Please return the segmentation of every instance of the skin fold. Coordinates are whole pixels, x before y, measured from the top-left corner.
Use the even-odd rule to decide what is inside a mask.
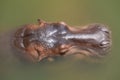
[[[46,58],[57,56],[64,56],[78,54],[88,56],[100,57],[104,56],[109,53],[109,51],[111,47],[112,42],[111,39],[111,32],[107,27],[106,25],[96,23],[94,24],[90,24],[83,27],[77,28],[69,26],[66,23],[62,22],[51,23],[38,19],[38,24],[30,24],[24,25],[14,33],[12,40],[12,44],[13,48],[17,50],[23,55],[25,55],[25,59],[26,58],[35,62],[38,62]]]

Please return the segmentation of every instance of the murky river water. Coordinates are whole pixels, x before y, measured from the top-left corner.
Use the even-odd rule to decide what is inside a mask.
[[[119,51],[120,43],[120,36],[119,38],[120,30],[120,22],[120,12],[119,5],[120,1],[116,0],[69,0],[71,1],[65,0],[36,0],[32,1],[28,0],[19,0],[21,1],[13,0],[2,0],[4,1],[0,1],[0,80],[22,80],[20,79],[29,80],[80,80],[119,80],[120,78],[119,73],[120,75],[120,69],[119,71],[120,63],[120,57],[119,59],[120,53],[120,49]],[[55,22],[59,21],[63,21],[72,26],[73,25],[74,26],[85,25],[91,23],[100,23],[107,24],[111,30],[112,32],[112,37],[113,43],[111,51],[109,55],[102,59],[98,61],[80,60],[74,59],[76,58],[68,57],[69,58],[58,57],[55,61],[51,62],[44,61],[39,63],[33,64],[22,61],[21,61],[14,55],[13,54],[14,50],[9,46],[10,42],[9,42],[11,34],[18,26],[29,23],[37,23],[36,19],[40,18],[46,21]]]

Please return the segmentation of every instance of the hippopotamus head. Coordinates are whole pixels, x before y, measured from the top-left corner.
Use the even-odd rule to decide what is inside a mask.
[[[26,55],[27,58],[28,56],[30,60],[36,61],[40,61],[44,59],[45,58],[57,56],[64,56],[74,54],[78,54],[87,56],[91,56],[100,57],[105,55],[109,52],[111,45],[111,32],[105,25],[96,23],[97,24],[90,24],[83,27],[77,28],[68,26],[68,25],[63,22],[49,23],[46,22],[42,20],[38,19],[39,24],[30,24],[24,25],[19,29],[14,34],[12,42],[14,47],[15,48],[22,53],[25,53],[21,55]]]

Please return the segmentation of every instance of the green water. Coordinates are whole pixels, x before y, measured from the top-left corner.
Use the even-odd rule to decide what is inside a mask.
[[[118,0],[0,0],[0,34],[2,34],[14,29],[18,27],[17,26],[29,23],[37,23],[36,19],[40,18],[46,21],[52,22],[63,21],[72,26],[85,25],[91,23],[100,23],[107,24],[110,28],[112,32],[112,35],[113,43],[111,51],[109,55],[99,62],[92,62],[79,60],[75,60],[71,58],[58,58],[56,61],[52,62],[47,62],[45,61],[41,63],[33,64],[22,63],[13,56],[11,54],[9,47],[6,47],[7,43],[1,43],[0,46],[0,54],[4,54],[6,56],[0,56],[0,80],[119,80],[120,78],[120,69],[119,71],[120,63],[120,57],[119,59],[120,53],[120,49],[119,51],[120,43],[120,36],[119,38],[120,30],[120,5],[120,1]],[[5,40],[9,39],[10,38],[5,38]]]

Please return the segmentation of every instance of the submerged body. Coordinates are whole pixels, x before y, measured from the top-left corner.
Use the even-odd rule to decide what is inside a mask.
[[[13,37],[13,44],[14,48],[16,48],[21,52],[25,54],[22,54],[27,56],[25,57],[29,57],[30,60],[35,61],[41,61],[42,59],[50,57],[63,55],[64,56],[74,54],[80,54],[88,56],[94,56],[98,57],[103,56],[108,53],[109,50],[111,46],[111,33],[105,25],[99,24],[91,24],[79,29],[75,28],[73,28],[69,26],[63,22],[53,23],[47,23],[43,21],[39,20],[39,24],[38,25],[32,24],[24,25],[22,28],[18,29]]]

